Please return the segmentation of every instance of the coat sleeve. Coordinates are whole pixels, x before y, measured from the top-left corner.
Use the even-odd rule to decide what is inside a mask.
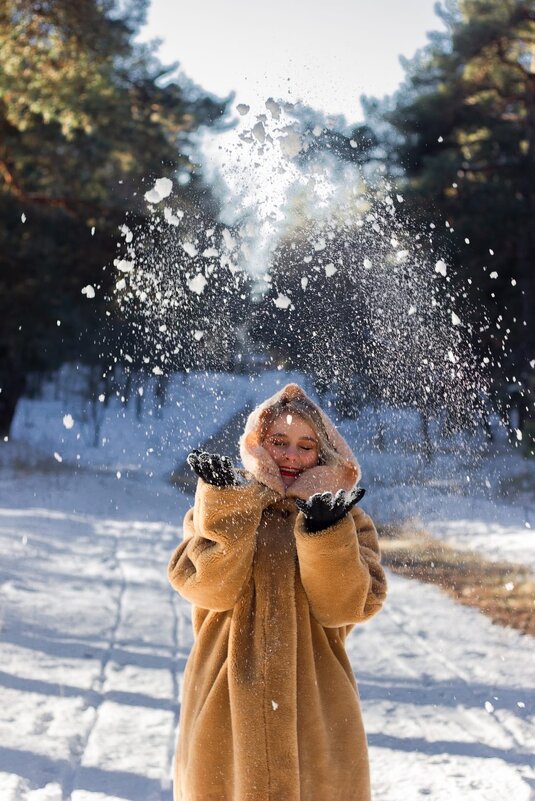
[[[234,487],[215,487],[199,479],[193,507],[189,509],[184,518],[184,538],[172,555],[168,564],[168,577],[171,584],[180,594],[192,603],[203,608],[218,611],[230,610],[235,604],[250,574],[256,542],[256,533],[262,516],[265,488],[258,483]]]
[[[368,619],[381,609],[387,593],[387,585],[385,573],[382,567],[377,532],[372,519],[359,507],[354,507],[341,520],[324,530],[311,534],[306,532],[304,515],[301,511],[296,518],[295,533],[301,580],[308,598],[312,614],[323,627],[335,627],[350,626]]]

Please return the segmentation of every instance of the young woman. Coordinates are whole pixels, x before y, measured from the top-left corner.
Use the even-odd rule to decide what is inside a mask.
[[[226,457],[194,450],[187,459],[199,477],[194,505],[184,517],[184,538],[170,559],[168,573],[172,586],[193,604],[194,645],[185,669],[174,777],[174,801],[370,801],[368,753],[356,681],[343,644],[350,629],[380,611],[387,589],[374,523],[356,504],[365,492],[356,488],[361,472],[353,453],[326,414],[295,384],[289,384],[250,413],[239,447],[245,470],[237,470]]]

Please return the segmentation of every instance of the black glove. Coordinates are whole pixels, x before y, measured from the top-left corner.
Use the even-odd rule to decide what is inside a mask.
[[[328,527],[339,521],[365,494],[365,489],[354,488],[348,493],[341,489],[334,496],[331,492],[315,493],[306,501],[296,498],[296,504],[305,516],[305,528],[310,533],[319,531]]]
[[[188,456],[186,461],[198,476],[207,483],[212,485],[221,487],[237,485],[240,483],[238,475],[235,471],[229,458],[218,454],[213,454],[197,449],[193,449]]]

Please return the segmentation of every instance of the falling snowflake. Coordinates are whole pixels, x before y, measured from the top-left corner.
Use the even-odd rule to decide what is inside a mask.
[[[280,148],[284,156],[288,158],[292,158],[296,156],[300,153],[302,145],[301,136],[288,125],[284,130],[284,135],[279,138],[279,142]]]
[[[122,259],[115,259],[114,264],[120,272],[128,273],[132,271],[134,267],[134,262]]]
[[[175,215],[170,207],[164,207],[164,218],[167,223],[171,225],[178,226],[180,222],[180,218],[184,216],[184,213],[178,209]]]
[[[198,273],[195,277],[188,281],[188,288],[193,292],[199,295],[203,292],[208,282],[204,275],[202,273]]]
[[[263,123],[260,121],[255,124],[252,130],[252,133],[259,143],[264,144],[266,137],[266,135]]]
[[[291,299],[287,296],[281,293],[279,293],[278,297],[273,300],[274,303],[277,308],[286,309],[291,305]]]
[[[194,244],[188,241],[185,242],[181,244],[185,252],[192,258],[196,256],[198,252]]]
[[[281,109],[279,105],[275,102],[273,98],[270,97],[265,103],[266,107],[276,121],[280,119]]]
[[[207,248],[203,251],[202,256],[205,258],[218,257],[219,253],[217,249],[210,247],[211,248]]]
[[[168,178],[163,177],[156,180],[153,189],[146,192],[144,196],[146,201],[152,204],[158,203],[163,199],[169,196],[172,190],[172,181]]]
[[[126,243],[130,243],[133,239],[133,234],[129,227],[125,224],[124,224],[119,227],[121,234],[121,235],[125,237],[125,239]]]

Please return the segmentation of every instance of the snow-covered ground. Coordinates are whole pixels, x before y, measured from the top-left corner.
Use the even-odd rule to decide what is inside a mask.
[[[192,642],[190,607],[166,582],[166,563],[181,535],[180,524],[191,499],[176,492],[158,476],[132,473],[119,479],[113,471],[78,469],[52,461],[52,467],[23,468],[19,448],[9,442],[4,447],[4,466],[0,471],[1,634],[0,647],[0,797],[2,801],[170,801],[170,779],[183,670]],[[351,633],[347,646],[359,685],[370,749],[374,801],[415,801],[424,797],[470,801],[533,801],[535,794],[535,640],[495,625],[475,610],[456,604],[440,589],[389,574],[389,597],[381,613]]]
[[[0,801],[170,801],[170,780],[183,671],[192,642],[189,605],[166,584],[166,562],[181,536],[181,522],[191,499],[169,486],[168,476],[192,448],[205,441],[247,404],[254,405],[290,381],[301,383],[312,396],[314,388],[300,375],[274,371],[259,377],[195,374],[171,377],[161,409],[154,381],[147,380],[127,406],[116,400],[91,406],[76,395],[72,373],[63,377],[67,390],[51,386],[43,399],[20,401],[9,442],[0,443],[0,687]],[[476,610],[457,605],[438,588],[390,575],[390,592],[383,612],[353,632],[347,645],[360,688],[371,753],[374,801],[461,798],[465,801],[535,801],[535,639],[494,625]],[[459,546],[480,550],[491,557],[535,564],[535,460],[522,459],[497,429],[495,443],[485,452],[479,440],[460,435],[445,442],[429,463],[421,455],[418,418],[411,412],[365,409],[359,420],[337,422],[360,460],[367,494],[362,506],[380,523],[408,519]],[[377,423],[382,422],[382,450],[377,449]]]

